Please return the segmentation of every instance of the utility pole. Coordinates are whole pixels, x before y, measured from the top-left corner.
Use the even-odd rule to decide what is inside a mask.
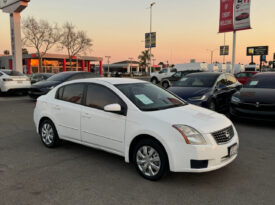
[[[149,70],[149,74],[151,74],[151,69],[152,65],[151,63],[152,59],[151,61],[152,51],[152,7],[156,4],[154,1],[152,4],[151,2],[150,9],[150,41],[149,56],[150,54],[149,58],[150,56]]]
[[[208,49],[206,50],[211,52],[211,64],[213,64],[213,58],[214,52],[218,49],[212,50]]]
[[[110,67],[109,69],[110,60],[111,56],[105,56],[106,59],[107,57],[108,65],[108,74],[107,74],[109,78],[110,76]]]
[[[236,48],[236,31],[233,31],[233,49],[232,53],[233,51],[232,56],[232,74],[236,73],[235,72],[235,62]]]

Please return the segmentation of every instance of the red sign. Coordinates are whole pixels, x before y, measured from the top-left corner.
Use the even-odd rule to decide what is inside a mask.
[[[234,23],[233,19],[234,15],[234,0],[221,0],[220,7],[220,21],[219,32],[221,33],[228,32],[232,32],[234,29]]]

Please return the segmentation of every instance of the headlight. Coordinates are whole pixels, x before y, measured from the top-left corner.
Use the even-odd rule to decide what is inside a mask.
[[[241,102],[241,101],[238,97],[232,96],[231,101],[233,103],[237,104]]]
[[[189,100],[193,101],[197,101],[197,100],[201,101],[206,99],[206,96],[204,95],[202,96],[198,96],[189,98]]]
[[[195,129],[191,127],[184,125],[173,125],[173,127],[179,131],[184,138],[187,144],[198,145],[206,145],[206,142],[202,135]]]

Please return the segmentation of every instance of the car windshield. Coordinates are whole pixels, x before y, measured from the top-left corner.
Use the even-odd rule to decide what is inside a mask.
[[[271,89],[275,89],[275,80],[274,76],[266,76],[264,77],[257,77],[253,78],[247,82],[244,86],[244,88],[260,88]]]
[[[63,73],[59,73],[54,75],[47,79],[47,81],[56,81],[63,82],[67,80],[67,79],[73,75],[71,72],[61,72]]]
[[[151,111],[162,110],[186,105],[187,104],[183,101],[182,101],[173,95],[159,87],[149,83],[138,83],[134,84],[120,84],[115,86],[132,101],[140,110],[145,111]]]
[[[7,75],[12,76],[25,76],[23,74],[17,71],[7,70],[3,70],[1,71]]]
[[[174,83],[174,86],[179,87],[212,87],[215,83],[217,79],[218,76],[216,75],[193,75],[189,76],[186,76],[182,78],[178,81]]]

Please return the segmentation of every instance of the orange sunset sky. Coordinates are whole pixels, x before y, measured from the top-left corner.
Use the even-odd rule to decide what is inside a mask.
[[[31,0],[29,6],[22,14],[22,18],[29,16],[33,16],[39,19],[46,19],[51,22],[61,25],[68,21],[73,23],[80,29],[86,31],[93,40],[93,49],[87,54],[102,57],[108,55],[112,56],[111,62],[121,61],[133,56],[136,60],[139,54],[144,48],[144,33],[149,31],[149,9],[147,9],[152,1],[144,0],[35,0]],[[223,43],[223,34],[218,34],[219,10],[220,0],[155,0],[156,4],[153,9],[153,31],[157,31],[157,47],[153,51],[157,63],[161,61],[168,61],[174,64],[188,62],[191,58],[200,61],[210,62],[210,52],[206,49],[217,50]],[[251,15],[251,24],[253,29],[244,31],[237,32],[237,48],[236,63],[242,63],[246,64],[250,62],[250,58],[246,56],[246,47],[268,45],[270,54],[266,60],[272,60],[275,49],[275,0],[252,0]],[[9,18],[8,14],[0,12],[0,54],[6,49],[10,49],[10,39]],[[232,33],[226,33],[226,44],[230,45],[230,53],[232,50]],[[218,50],[214,54],[214,61],[218,61],[223,62]],[[61,53],[55,47],[49,52],[54,53]],[[226,57],[226,61],[231,61],[231,55]],[[255,61],[259,61],[259,57],[255,57]],[[34,51],[30,47],[28,51]]]

